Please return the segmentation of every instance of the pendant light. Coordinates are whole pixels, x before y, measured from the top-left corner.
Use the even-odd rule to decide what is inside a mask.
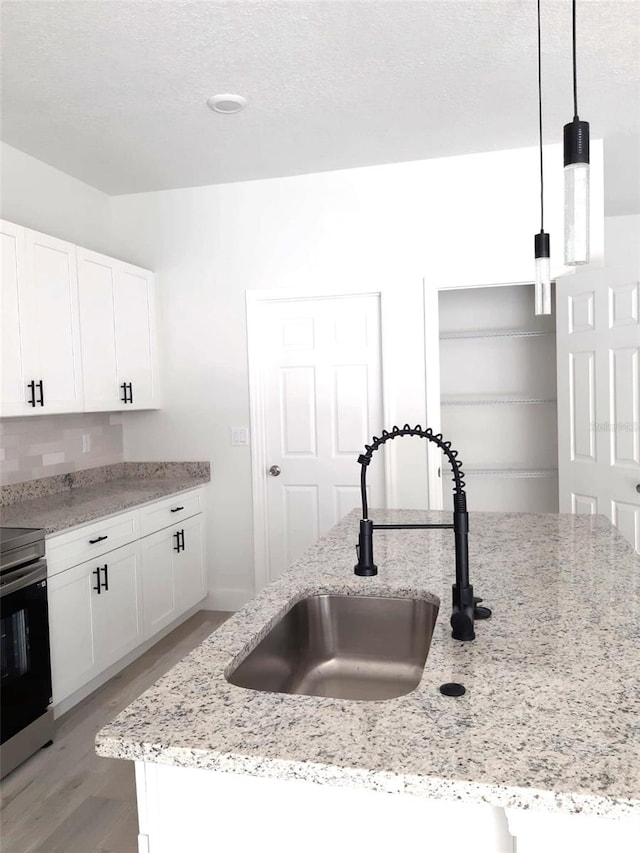
[[[589,194],[589,122],[579,120],[577,98],[576,41],[576,0],[572,0],[572,47],[574,116],[572,121],[564,126],[564,258],[567,265],[585,264],[589,262],[589,211],[590,207]]]
[[[544,191],[543,168],[542,119],[541,49],[540,0],[537,0],[538,63],[539,148],[540,160],[540,198],[541,230],[534,238],[535,260],[535,315],[551,314],[550,248],[550,235],[544,231]]]

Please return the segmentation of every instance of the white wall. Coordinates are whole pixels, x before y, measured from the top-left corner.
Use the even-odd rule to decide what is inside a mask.
[[[0,141],[0,216],[7,220],[68,241],[96,251],[113,254],[110,211],[110,196]]]
[[[161,313],[161,349],[164,353],[164,406],[160,412],[130,413],[124,422],[125,459],[210,459],[214,470],[210,493],[209,556],[213,605],[231,607],[251,595],[253,580],[250,455],[248,449],[229,447],[229,427],[249,424],[245,310],[245,290],[260,288],[340,288],[352,284],[399,294],[402,314],[396,344],[400,357],[392,381],[403,420],[424,421],[424,342],[422,332],[422,279],[434,288],[532,280],[534,234],[539,230],[537,151],[526,149],[271,180],[115,197],[111,202],[119,240],[116,254],[156,271]],[[560,146],[550,146],[547,153],[546,230],[552,234],[553,267],[559,272],[562,246],[562,168]],[[597,257],[602,245],[602,146],[594,142],[594,253]],[[402,479],[398,492],[398,504],[417,505],[427,486],[423,464]]]

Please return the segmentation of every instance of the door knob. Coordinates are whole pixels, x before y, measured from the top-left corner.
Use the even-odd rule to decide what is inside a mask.
[[[636,486],[636,490],[639,494],[640,492],[640,484],[639,482]]]
[[[280,475],[281,473],[281,469],[280,467],[276,465],[272,465],[269,469],[269,473],[271,476],[276,477]]]

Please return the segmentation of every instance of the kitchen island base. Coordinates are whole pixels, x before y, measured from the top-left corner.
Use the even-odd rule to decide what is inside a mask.
[[[640,819],[615,820],[598,817],[502,808],[488,804],[426,798],[405,794],[317,784],[305,780],[268,778],[202,769],[171,766],[138,761],[135,765],[139,821],[139,853],[176,853],[179,849],[193,853],[212,853],[221,849],[221,840],[230,842],[235,850],[276,850],[280,853],[362,850],[372,853],[416,850],[431,853],[449,853],[457,849],[473,849],[474,853],[513,853],[517,849],[518,853],[567,853],[576,849],[583,853],[640,849]]]

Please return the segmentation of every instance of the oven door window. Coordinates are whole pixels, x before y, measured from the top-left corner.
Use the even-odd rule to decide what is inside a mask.
[[[30,640],[29,619],[27,609],[24,607],[19,610],[1,618],[2,657],[1,664],[1,682],[3,691],[10,684],[28,673],[30,662]]]
[[[51,692],[46,581],[40,581],[1,597],[1,695],[2,713],[0,726],[3,743],[43,713],[50,702]]]

